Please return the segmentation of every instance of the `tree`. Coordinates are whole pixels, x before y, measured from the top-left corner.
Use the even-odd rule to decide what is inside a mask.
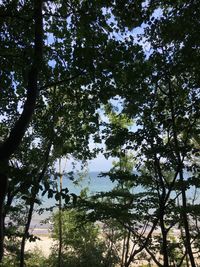
[[[4,237],[3,228],[3,205],[6,192],[7,188],[7,176],[6,171],[9,158],[15,151],[19,145],[26,129],[31,118],[35,107],[38,90],[38,86],[37,84],[41,66],[43,54],[43,31],[42,8],[42,1],[34,1],[33,10],[31,10],[31,14],[34,18],[34,22],[33,26],[31,30],[34,44],[32,51],[33,51],[33,55],[30,69],[26,71],[27,79],[28,79],[26,84],[27,92],[27,98],[24,104],[24,108],[18,120],[17,120],[9,133],[9,137],[5,139],[1,144],[0,149],[1,172],[0,175],[1,184],[0,199],[0,259],[2,259],[3,253],[3,241]],[[11,29],[10,33],[7,27],[6,22],[1,22],[3,31],[5,34],[8,30],[7,38],[8,37],[9,41],[3,33],[2,34],[1,35],[5,42],[10,41],[11,46],[12,45],[11,41],[19,31],[13,33]],[[3,82],[2,87],[5,87],[7,82],[11,82],[12,76],[8,69],[3,66],[3,74],[5,77]],[[1,7],[2,14],[4,19],[8,14],[9,10],[3,4]],[[14,3],[11,3],[11,10],[16,7]],[[11,83],[11,87],[8,89],[13,90],[14,84]],[[7,71],[8,75],[4,75]],[[19,36],[23,38],[20,34]]]
[[[92,1],[82,1],[65,3],[65,1],[41,1],[18,2],[14,1],[9,2],[3,1],[0,5],[1,45],[1,70],[2,104],[1,108],[2,122],[0,156],[1,164],[0,219],[1,223],[0,232],[0,259],[3,255],[3,205],[7,188],[8,177],[7,172],[9,161],[12,155],[18,150],[34,111],[38,112],[39,105],[48,101],[49,88],[59,85],[60,90],[65,88],[77,103],[86,98],[91,105],[87,105],[93,111],[99,107],[101,101],[106,102],[108,98],[116,94],[115,87],[118,71],[114,66],[119,63],[123,66],[123,56],[128,47],[122,41],[116,40],[115,35],[119,28],[122,34],[125,30],[125,25],[129,21],[123,18],[123,12],[130,10],[128,4],[121,13],[122,5],[113,1],[104,2]],[[131,26],[137,26],[141,21],[141,1],[138,1],[138,6],[133,4],[136,16],[131,22]],[[10,122],[7,129],[2,125],[6,122]],[[113,24],[108,20],[114,16]],[[80,110],[84,107],[80,105]]]
[[[127,69],[121,72],[122,78],[120,95],[122,99],[121,103],[122,114],[125,114],[135,121],[136,125],[136,129],[125,130],[108,128],[105,132],[110,134],[104,137],[110,149],[111,153],[115,153],[117,145],[121,145],[125,150],[134,150],[138,162],[136,168],[139,174],[139,184],[148,188],[149,193],[154,194],[155,199],[154,214],[157,218],[162,237],[161,248],[163,259],[163,266],[169,266],[170,257],[169,238],[169,230],[178,224],[177,215],[183,223],[184,233],[184,242],[186,253],[189,257],[192,266],[195,266],[194,249],[192,248],[189,204],[187,198],[187,192],[194,182],[193,178],[197,175],[198,164],[192,164],[191,160],[194,154],[194,148],[191,142],[193,134],[199,131],[199,123],[198,119],[199,113],[199,77],[196,71],[197,63],[195,59],[191,69],[189,66],[189,58],[185,55],[185,51],[189,51],[198,57],[197,51],[193,52],[194,48],[199,46],[197,36],[197,42],[195,42],[196,31],[188,32],[188,28],[183,28],[189,16],[196,9],[194,17],[188,27],[194,26],[194,21],[198,24],[198,18],[199,8],[196,1],[193,6],[190,1],[181,2],[176,1],[164,3],[156,0],[155,4],[149,0],[147,7],[151,8],[153,4],[156,11],[146,22],[144,26],[144,34],[139,35],[139,40],[145,48],[146,44],[149,48],[145,60],[140,59],[138,68]],[[178,190],[178,195],[181,195],[182,205],[177,214],[177,195],[174,193]],[[142,70],[135,80],[134,75],[139,69]],[[152,252],[151,255],[157,264],[160,264]],[[193,174],[188,177],[184,174],[189,171]],[[183,31],[179,38],[178,32],[183,29]],[[172,29],[175,29],[176,34],[172,35]],[[182,253],[182,259],[186,256]]]
[[[94,225],[94,223],[88,221],[84,221],[84,213],[75,209],[70,209],[68,210],[63,210],[62,215],[62,236],[63,244],[62,261],[64,265],[71,266],[105,266],[105,260],[104,256],[105,250],[105,246],[104,242],[100,238],[100,232],[98,226]],[[59,239],[59,213],[54,215],[54,227],[53,234],[54,238]],[[109,262],[109,266],[113,266],[113,264]]]
[[[8,192],[7,204],[13,201],[11,191],[16,177],[12,171],[12,160],[17,157],[17,164],[21,160],[16,154],[27,152],[28,148],[22,144],[32,130],[38,134],[39,141],[45,141],[46,147],[50,146],[53,128],[56,136],[49,150],[53,159],[76,152],[77,157],[86,159],[94,155],[87,148],[91,132],[95,141],[100,141],[98,108],[117,96],[121,103],[120,111],[117,117],[128,118],[136,123],[136,128],[122,127],[116,123],[116,117],[104,130],[103,137],[106,141],[108,155],[121,155],[119,167],[128,166],[128,151],[133,151],[137,161],[136,168],[138,175],[122,172],[110,172],[111,179],[116,179],[129,187],[127,192],[114,192],[118,207],[122,207],[120,202],[134,197],[135,203],[141,198],[146,201],[136,211],[142,213],[140,219],[150,223],[151,229],[146,239],[138,240],[141,250],[145,249],[159,266],[169,266],[171,258],[169,233],[178,223],[178,219],[183,222],[180,226],[183,232],[182,238],[185,249],[179,264],[188,256],[192,266],[196,267],[192,239],[198,236],[193,234],[190,219],[199,213],[194,212],[196,207],[188,202],[187,196],[189,189],[192,185],[199,187],[198,173],[199,169],[198,153],[199,117],[199,41],[198,29],[200,8],[198,1],[125,1],[122,6],[121,1],[68,1],[44,1],[18,1],[1,1],[0,8],[1,41],[0,48],[0,67],[2,94],[0,134],[1,134],[0,161],[0,259],[3,255],[4,225],[5,212],[4,205],[6,192]],[[160,248],[163,260],[160,264],[153,253],[155,248],[149,244],[152,234],[157,226],[161,232]],[[107,209],[121,220],[123,216],[132,220],[131,214],[134,210],[133,205],[120,214],[107,203]],[[142,195],[131,196],[130,189],[137,184],[146,189],[146,196]],[[141,25],[141,35],[136,39],[134,28]],[[48,113],[46,126],[39,114]],[[54,193],[45,182],[44,192]],[[49,128],[52,121],[56,113],[56,124]],[[13,182],[7,191],[8,176]],[[32,196],[36,196],[39,187],[35,186]],[[24,181],[26,176],[21,174],[20,183]],[[53,103],[55,94],[57,99],[55,109]],[[145,47],[149,47],[149,52],[145,51]],[[38,181],[38,174],[33,181]],[[93,202],[96,206],[101,204]],[[129,183],[123,183],[125,179]]]

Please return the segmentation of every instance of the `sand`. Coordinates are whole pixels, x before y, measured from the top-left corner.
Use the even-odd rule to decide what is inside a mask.
[[[49,236],[43,235],[37,235],[37,236],[40,240],[37,239],[35,242],[30,242],[28,241],[26,242],[25,251],[29,251],[33,252],[35,249],[40,250],[45,257],[47,257],[49,256],[51,252],[51,247],[57,242],[54,239]]]

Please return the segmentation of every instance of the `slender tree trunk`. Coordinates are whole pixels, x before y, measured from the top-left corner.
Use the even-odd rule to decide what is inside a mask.
[[[173,90],[171,86],[171,82],[169,78],[169,84],[168,82],[169,88],[169,100],[171,112],[172,124],[173,137],[174,137],[175,152],[177,159],[177,161],[179,173],[180,182],[182,183],[184,182],[183,171],[183,164],[181,158],[181,156],[180,151],[177,134],[178,136],[175,120],[175,110],[173,96]],[[182,207],[181,216],[183,220],[183,222],[185,233],[185,240],[186,250],[189,256],[190,262],[192,267],[196,267],[191,245],[191,239],[189,227],[187,212],[187,204],[186,191],[184,187],[182,186],[181,192],[182,196]]]
[[[124,233],[123,244],[122,251],[121,264],[120,263],[121,267],[125,266],[124,265],[125,257],[125,246],[126,236]]]
[[[181,213],[183,221],[185,231],[186,241],[185,239],[186,250],[188,253],[190,261],[192,267],[196,267],[196,265],[194,259],[193,253],[191,245],[191,241],[189,226],[187,212],[187,201],[185,189],[182,186],[181,194],[182,192],[182,208]],[[181,169],[180,174],[180,181],[183,182],[183,173]],[[186,257],[187,259],[187,254]]]
[[[158,178],[159,186],[161,188],[162,192],[160,195],[159,190],[158,188],[159,204],[159,211],[158,215],[160,223],[162,238],[162,248],[161,248],[163,256],[163,266],[165,267],[169,267],[169,259],[168,250],[167,237],[167,233],[168,233],[165,226],[165,222],[164,217],[166,210],[166,203],[168,199],[169,195],[169,194],[166,193],[166,187],[162,172],[161,166],[160,165],[160,161],[157,156],[158,155],[154,154],[154,164],[155,174]],[[153,140],[151,145],[154,150]]]
[[[32,218],[36,198],[39,192],[39,186],[42,180],[43,179],[48,166],[49,161],[49,157],[52,144],[52,140],[50,140],[50,142],[47,148],[46,152],[44,156],[44,164],[41,172],[37,180],[37,184],[34,189],[33,191],[34,191],[32,196],[28,214],[28,216],[24,231],[24,232],[21,243],[20,258],[20,267],[24,267],[25,245],[26,241],[26,240],[28,236],[29,232],[30,225]]]
[[[28,218],[26,223],[24,232],[21,243],[20,258],[20,267],[24,267],[24,259],[25,253],[24,255],[25,247],[26,239],[27,239],[29,232],[30,225],[33,213],[35,200],[36,196],[36,194],[34,194],[34,195],[31,202],[28,214]]]
[[[169,261],[168,252],[167,237],[167,233],[164,223],[164,216],[163,211],[161,211],[160,218],[160,222],[162,237],[162,246],[163,262],[163,266],[165,267],[169,267]]]
[[[6,197],[6,203],[3,204],[3,212],[2,210],[3,215],[3,219],[2,224],[3,232],[4,234],[5,226],[5,219],[7,215],[8,210],[11,206],[12,202],[14,198],[14,196],[9,190],[7,194]],[[8,191],[9,189],[9,188],[7,189]]]
[[[4,203],[0,206],[3,206],[2,215],[3,213],[1,225],[3,229],[3,231],[0,231],[0,232],[4,233],[5,225],[5,219],[7,215],[9,208],[10,208],[14,198],[15,194],[13,191],[15,189],[11,189],[10,190],[9,185],[10,184],[6,185],[7,189],[4,190],[7,191],[6,199],[6,203]],[[7,177],[6,176],[5,181],[7,181]],[[2,241],[4,238],[5,237],[2,237]],[[1,187],[0,190],[2,189]],[[2,246],[3,248],[3,245]],[[3,251],[2,252],[3,254]]]
[[[126,240],[126,244],[125,248],[126,250],[125,255],[124,266],[127,267],[130,265],[128,262],[129,249],[130,245],[130,238],[131,234],[130,230],[128,230],[128,234]]]
[[[145,241],[141,243],[138,249],[134,251],[135,252],[131,254],[127,262],[128,266],[129,266],[134,259],[134,257],[145,249],[148,245],[148,244],[153,232],[155,229],[158,223],[159,219],[157,217],[153,222],[153,224],[150,231],[149,232],[146,238],[145,237]]]
[[[7,189],[8,183],[7,175],[3,173],[0,173],[1,184],[0,187],[0,261],[2,260],[4,251],[3,247],[4,241],[4,221],[5,217],[4,208],[4,201]]]
[[[184,243],[185,248],[186,248],[184,234],[182,225],[180,225],[180,234],[182,239]],[[187,250],[185,254],[186,267],[189,267],[189,263]],[[181,205],[180,207],[179,197],[177,197],[177,205],[180,210]],[[184,256],[183,256],[180,263],[179,263],[178,267],[182,266],[182,262],[184,261]]]
[[[113,229],[111,229],[111,235],[110,244],[109,251],[110,251],[108,260],[107,261],[107,265],[105,265],[109,267],[112,266],[112,256],[113,252],[114,240],[113,242],[115,233]]]
[[[150,255],[151,259],[150,257],[149,262],[150,263],[152,259],[153,261],[157,266],[162,267],[163,267],[163,263],[162,265],[158,259],[157,261],[156,254],[153,254],[155,253],[151,251],[147,248],[149,247],[145,247],[146,252]]]
[[[62,181],[61,164],[61,159],[59,159],[59,166],[60,178],[59,193],[60,193],[59,198],[59,225],[58,223],[59,227],[59,243],[58,260],[58,267],[61,267],[62,265],[62,242],[63,244],[62,237],[62,199],[61,195],[62,189]]]
[[[25,250],[25,246],[26,240],[28,236],[30,225],[32,218],[35,202],[37,196],[39,192],[39,186],[45,174],[48,167],[49,162],[49,158],[52,145],[54,137],[54,129],[55,119],[55,115],[54,98],[53,99],[53,119],[52,124],[51,137],[47,146],[46,153],[45,151],[44,158],[44,163],[42,167],[41,173],[38,175],[37,182],[33,191],[33,194],[29,209],[28,215],[27,222],[24,229],[24,232],[21,243],[20,258],[20,267],[23,267],[24,265]],[[55,98],[55,86],[54,88],[54,96]]]

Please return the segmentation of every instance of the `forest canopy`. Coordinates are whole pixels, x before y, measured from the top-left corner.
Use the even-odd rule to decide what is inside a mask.
[[[25,245],[28,239],[34,240],[38,238],[30,233],[30,227],[33,215],[38,205],[43,211],[42,198],[54,199],[57,204],[56,212],[53,216],[54,226],[54,236],[59,244],[49,259],[41,259],[40,266],[68,266],[70,262],[77,266],[88,266],[90,261],[97,266],[118,266],[127,267],[143,259],[149,264],[166,267],[171,266],[198,266],[200,257],[199,236],[200,231],[199,226],[200,210],[199,203],[199,170],[200,128],[199,124],[200,96],[200,37],[199,33],[200,15],[200,4],[198,0],[183,0],[153,1],[149,0],[99,1],[95,0],[59,1],[42,0],[24,1],[1,1],[0,2],[0,200],[0,260],[4,266],[15,266],[10,264],[15,261],[18,267],[33,266],[25,251]],[[63,162],[70,157],[75,163],[79,160],[84,168],[89,160],[99,156],[99,152],[106,158],[115,157],[111,170],[99,175],[108,178],[113,182],[113,188],[94,194],[88,194],[86,189],[79,195],[70,192],[69,188],[63,186],[63,181],[66,177],[75,182],[77,175],[63,168]],[[84,222],[78,236],[76,227],[80,227],[80,222]],[[89,250],[94,252],[96,259],[90,255]],[[87,244],[86,252],[80,248]],[[83,263],[84,257],[88,258],[88,263]],[[66,236],[72,238],[69,245]],[[91,231],[86,237],[84,231]]]

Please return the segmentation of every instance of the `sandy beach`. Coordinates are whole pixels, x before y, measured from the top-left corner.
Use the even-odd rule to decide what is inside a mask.
[[[49,256],[51,252],[51,247],[57,242],[49,235],[50,236],[46,235],[39,234],[35,235],[40,239],[38,239],[34,242],[26,241],[25,251],[34,251],[35,249],[40,250],[45,257],[47,257]]]
[[[51,236],[51,233],[48,228],[35,228],[33,229],[32,230],[32,234],[33,234],[39,238],[34,242],[27,241],[26,243],[25,250],[26,251],[34,252],[34,250],[39,250],[42,254],[43,256],[47,257],[49,256],[51,252],[51,248],[57,243]],[[140,258],[140,259],[134,261],[130,266],[135,266],[148,265],[151,261],[151,266],[156,266],[152,259],[150,262],[144,259]],[[172,236],[179,240],[180,232],[178,229],[174,229],[174,230],[171,234],[171,238]],[[156,231],[155,231],[153,235],[154,237],[160,235],[160,231],[158,230]],[[162,259],[160,257],[160,256],[161,255],[157,254],[157,258],[160,258],[161,261]],[[198,263],[200,261],[196,259]]]

